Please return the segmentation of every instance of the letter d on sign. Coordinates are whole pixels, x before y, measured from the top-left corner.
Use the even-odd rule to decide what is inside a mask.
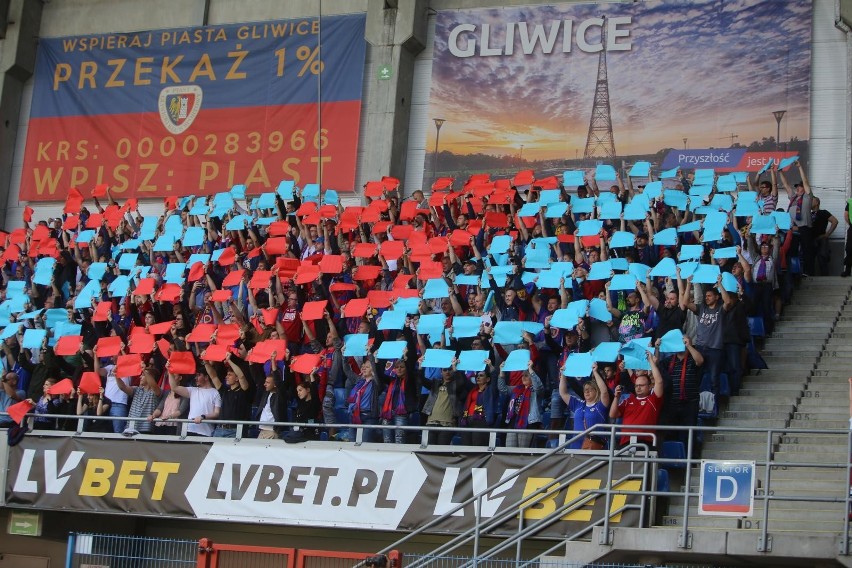
[[[738,482],[734,477],[728,476],[723,476],[719,475],[716,480],[716,501],[723,502],[733,501],[738,492]],[[723,494],[723,482],[726,482],[726,486],[732,490],[727,494]]]

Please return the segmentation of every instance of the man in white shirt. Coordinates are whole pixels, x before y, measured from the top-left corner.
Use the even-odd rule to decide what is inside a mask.
[[[171,389],[181,396],[189,399],[190,403],[188,418],[194,422],[187,426],[187,432],[192,435],[211,437],[214,429],[212,424],[201,422],[205,420],[214,420],[218,418],[222,403],[220,394],[213,386],[208,376],[203,373],[196,373],[195,379],[196,387],[184,387],[179,384],[177,375],[169,371],[169,381]]]
[[[110,358],[110,364],[105,365],[101,365],[98,355],[98,348],[96,344],[93,349],[94,357],[94,371],[100,375],[104,379],[104,395],[110,402],[109,411],[109,416],[119,418],[128,416],[129,410],[129,397],[125,390],[127,389],[120,389],[116,381],[121,380],[130,389],[131,377],[117,378],[115,374],[115,357]],[[125,430],[126,424],[125,420],[112,420],[112,429],[114,433],[121,433]]]

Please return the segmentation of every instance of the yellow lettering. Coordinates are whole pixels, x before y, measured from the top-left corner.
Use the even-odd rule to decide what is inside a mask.
[[[109,492],[110,486],[110,479],[114,472],[115,467],[111,460],[97,459],[88,459],[79,492],[79,496],[103,497]]]
[[[196,81],[198,76],[207,76],[210,80],[215,81],[216,77],[209,55],[205,53],[203,54],[194,68],[189,78],[189,82],[192,83]]]
[[[87,168],[82,166],[76,166],[71,169],[71,186],[78,186],[83,185],[87,182],[89,175]]]
[[[130,167],[126,164],[122,164],[115,167],[113,171],[114,184],[110,188],[111,192],[116,193],[120,193],[126,191],[129,186],[129,181],[125,174],[129,171]]]
[[[138,191],[143,192],[153,192],[157,190],[157,186],[148,184],[155,174],[159,164],[153,163],[155,164],[139,164],[139,169],[146,172],[145,176],[138,188]]]
[[[116,79],[126,63],[126,59],[110,59],[107,63],[114,68],[113,72],[104,86],[108,88],[113,87],[121,87],[125,86],[125,81]]]
[[[148,85],[151,83],[150,79],[143,79],[141,75],[151,73],[153,67],[145,66],[143,65],[147,63],[153,63],[153,57],[141,57],[136,60],[134,76],[134,85]]]
[[[232,64],[225,78],[226,80],[237,79],[243,79],[247,76],[245,72],[236,72],[243,59],[248,55],[248,51],[241,50],[243,51],[234,51],[228,52],[228,57],[235,58],[235,60]],[[238,50],[242,47],[238,43],[236,47]]]
[[[269,178],[262,160],[256,160],[245,181],[245,186],[254,183],[260,183],[264,187],[269,187],[271,184]]]
[[[205,161],[201,165],[201,173],[199,183],[199,188],[203,190],[206,188],[206,183],[209,181],[213,181],[218,175],[219,171],[219,167],[217,163]]]
[[[151,496],[151,500],[162,500],[167,480],[169,475],[178,473],[181,464],[174,462],[152,462],[150,469],[151,472],[157,474]]]
[[[50,157],[47,153],[53,143],[52,141],[50,142],[39,142],[38,146],[37,155],[37,161],[50,161]]]
[[[139,492],[143,479],[143,474],[146,470],[147,462],[143,461],[131,461],[125,460],[122,463],[115,485],[113,496],[117,498],[136,499],[139,497]]]
[[[59,181],[64,171],[64,167],[59,167],[55,172],[52,168],[38,169],[34,169],[33,173],[35,178],[36,191],[38,195],[43,195],[46,188],[50,195],[54,195],[58,186]]]
[[[74,157],[75,160],[84,160],[88,158],[88,140],[81,140],[76,143],[76,148],[77,152]]]
[[[579,500],[584,492],[591,490],[596,490],[600,488],[602,481],[595,479],[580,479],[569,484],[564,503],[566,505]],[[585,503],[582,507],[577,507],[571,512],[562,517],[563,520],[587,522],[591,520],[592,514],[592,508],[596,499],[591,499]]]
[[[332,160],[332,156],[324,156],[320,157],[313,157],[309,160],[313,163],[318,163],[317,172],[317,181],[321,182],[324,169],[325,165],[330,163]]]
[[[53,86],[54,90],[58,90],[59,83],[67,81],[71,78],[72,70],[70,64],[64,63],[58,63],[54,71],[54,75]]]
[[[96,88],[95,75],[97,71],[97,65],[95,62],[85,61],[80,65],[80,75],[78,81],[78,89],[84,89],[84,81],[88,80],[90,88]]]
[[[300,178],[300,174],[296,168],[300,165],[300,158],[288,158],[283,161],[282,166],[282,171],[286,178],[291,179],[298,185]]]
[[[57,147],[57,160],[68,160],[69,156],[70,142],[62,140],[58,142]]]
[[[174,83],[181,83],[180,77],[174,72],[174,68],[184,59],[184,55],[179,55],[172,60],[167,56],[165,56],[162,63],[160,81],[163,85],[166,81],[166,77],[169,76]]]
[[[626,505],[628,495],[613,495],[611,501],[610,513],[611,517],[611,522],[616,523],[621,522],[622,512],[620,510]],[[613,487],[614,490],[631,491],[641,491],[641,480],[627,480]],[[617,510],[618,513],[614,514]]]
[[[523,496],[528,496],[543,488],[550,487],[549,490],[525,501],[521,506],[524,519],[541,519],[553,513],[556,508],[555,498],[558,493],[558,484],[555,483],[553,478],[529,477],[523,492]]]

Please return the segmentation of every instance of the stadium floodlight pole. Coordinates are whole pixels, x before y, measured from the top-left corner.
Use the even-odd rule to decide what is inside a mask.
[[[684,149],[685,151],[687,148],[687,144],[688,138],[684,137],[683,139]]]
[[[436,175],[437,169],[438,154],[440,130],[446,120],[442,118],[433,118],[434,123],[436,127],[436,134],[435,149],[433,159],[433,183],[437,179]]]
[[[787,111],[785,110],[779,110],[777,111],[773,111],[773,115],[775,118],[777,124],[776,147],[776,151],[780,151],[780,125],[782,120],[784,116]]]

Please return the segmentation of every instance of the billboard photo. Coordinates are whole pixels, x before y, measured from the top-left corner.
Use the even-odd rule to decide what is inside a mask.
[[[648,160],[658,169],[684,152],[683,167],[720,167],[757,171],[755,154],[790,152],[806,157],[809,129],[810,51],[812,6],[810,0],[694,1],[655,0],[637,3],[569,4],[441,11],[436,18],[433,62],[423,187],[429,187],[437,177],[450,176],[462,179],[475,172],[513,173],[521,169],[534,169],[539,177],[578,167]],[[727,156],[713,157],[722,150],[731,150]]]

